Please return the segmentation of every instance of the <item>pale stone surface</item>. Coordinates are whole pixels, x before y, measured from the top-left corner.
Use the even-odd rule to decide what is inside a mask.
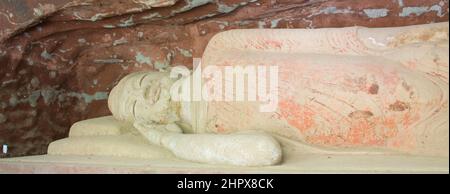
[[[314,28],[356,26],[381,27],[403,26],[448,21],[449,12],[447,0],[376,0],[284,0],[280,1],[268,0],[178,0],[176,4],[164,8],[150,9],[135,1],[99,0],[65,0],[1,0],[0,5],[0,32],[0,43],[0,62],[5,65],[1,72],[0,111],[4,118],[0,118],[0,143],[8,143],[13,149],[9,149],[9,156],[33,155],[46,153],[48,144],[67,135],[72,124],[83,119],[108,115],[107,95],[120,79],[130,72],[147,71],[181,64],[192,68],[192,57],[201,57],[205,47],[211,37],[219,32],[234,29],[265,28]],[[160,0],[168,3],[176,1],[170,0]],[[152,6],[164,5],[157,3]]]
[[[196,112],[199,132],[231,133],[242,130],[259,129],[312,145],[323,147],[352,148],[382,148],[414,154],[448,157],[449,150],[448,71],[449,67],[448,42],[448,22],[433,24],[391,28],[376,28],[372,29],[359,27],[306,30],[285,29],[281,30],[234,30],[221,33],[211,39],[202,58],[202,66],[224,66],[277,65],[279,69],[279,110],[274,113],[259,113],[259,103],[227,102],[222,101],[203,103]]]
[[[222,173],[444,173],[449,174],[449,162],[448,158],[441,158],[404,155],[354,155],[312,154],[288,154],[281,165],[268,166],[262,167],[247,167],[203,164],[180,160],[174,158],[154,159],[151,160],[121,157],[81,156],[67,155],[63,156],[47,155],[0,159],[0,173],[209,173],[213,174]]]
[[[108,156],[139,158],[150,159],[171,157],[173,155],[167,150],[151,144],[138,133],[137,130],[123,122],[119,122],[111,116],[106,116],[93,119],[86,120],[75,123],[72,127],[68,138],[66,138],[52,142],[48,148],[48,154],[53,155],[67,155]]]
[[[148,143],[146,140],[139,136],[130,134],[123,134],[125,135],[109,136],[95,136],[73,137],[63,139],[52,142],[49,146],[48,150],[48,154],[53,155],[75,155],[98,156],[110,156],[125,157],[138,158],[151,159],[168,157],[173,155],[168,150]]]
[[[111,111],[116,119],[124,123],[132,123],[135,128],[152,144],[161,146],[166,148],[180,158],[204,163],[221,164],[231,164],[245,166],[260,166],[278,164],[281,160],[281,149],[277,141],[269,135],[262,133],[232,134],[225,135],[209,134],[183,134],[180,128],[177,124],[181,122],[180,114],[181,104],[172,100],[170,94],[170,89],[176,80],[169,78],[169,73],[159,72],[137,72],[129,75],[122,79],[109,95],[108,104]]]
[[[123,122],[120,122],[114,119],[110,116],[101,117],[92,119],[85,120],[74,123],[70,128],[69,137],[84,136],[90,136],[111,135],[120,135],[127,132],[127,131],[131,132],[130,126]]]
[[[301,161],[321,157],[325,154],[339,155],[339,161],[356,160],[350,163],[358,163],[358,158],[380,160],[381,167],[371,163],[386,173],[396,168],[390,162],[401,164],[413,162],[419,157],[437,161],[448,161],[448,63],[448,23],[381,29],[353,28],[309,30],[235,30],[219,34],[211,40],[202,59],[202,65],[234,65],[276,65],[280,66],[279,109],[274,113],[260,113],[258,103],[248,102],[204,102],[188,104],[173,102],[168,96],[168,88],[176,81],[169,79],[165,73],[144,72],[132,74],[124,78],[112,91],[109,100],[109,107],[117,121],[110,122],[111,132],[101,128],[92,132],[84,132],[77,127],[75,134],[107,134],[115,136],[124,127],[139,134],[153,144],[167,148],[179,158],[206,163],[256,166],[277,164],[281,159],[281,147],[283,151],[282,167],[289,157],[301,166]],[[68,144],[60,143],[62,149],[57,152],[56,144],[52,144],[49,153],[92,155],[96,151],[89,148],[75,148]],[[85,129],[95,128],[99,120],[79,122]],[[251,146],[252,139],[268,147],[263,152]],[[406,166],[412,169],[400,171],[413,172],[435,167]],[[98,143],[109,155],[114,155],[114,149],[108,148],[108,143]],[[138,148],[126,155],[131,157],[142,155]],[[247,136],[240,133],[248,130],[258,131]],[[448,166],[439,165],[439,171],[448,171]],[[242,151],[248,158],[238,156],[237,150]],[[184,132],[220,134],[181,134]],[[191,114],[183,118],[182,110]],[[333,169],[327,163],[323,169]],[[334,166],[342,171],[352,170]],[[183,129],[184,124],[188,125],[189,130]],[[276,141],[266,134],[276,136]]]

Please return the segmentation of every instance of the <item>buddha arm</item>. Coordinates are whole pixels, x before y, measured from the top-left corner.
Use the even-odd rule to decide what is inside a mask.
[[[264,133],[230,134],[226,135],[212,134],[185,134],[174,132],[174,124],[164,125],[143,123],[135,122],[134,126],[144,137],[152,143],[167,148],[178,157],[184,159],[197,162],[216,164],[226,164],[246,166],[257,166],[272,165],[281,161],[281,148],[277,141],[272,137]]]

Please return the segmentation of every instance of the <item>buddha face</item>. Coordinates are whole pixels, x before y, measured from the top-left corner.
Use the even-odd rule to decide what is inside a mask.
[[[137,121],[140,122],[160,124],[167,124],[179,121],[179,103],[171,100],[170,93],[170,88],[176,80],[170,78],[169,73],[161,72],[135,72],[137,73],[132,73],[123,78],[111,91],[108,100],[108,105],[110,110],[115,118],[124,121],[132,123]]]

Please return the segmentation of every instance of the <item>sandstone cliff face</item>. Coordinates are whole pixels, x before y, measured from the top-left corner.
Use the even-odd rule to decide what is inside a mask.
[[[448,21],[448,0],[381,0],[377,1],[363,0],[178,0],[0,0],[0,82],[0,144],[9,144],[10,156],[44,154],[50,142],[67,136],[71,124],[80,120],[110,114],[107,105],[108,93],[121,78],[130,72],[144,70],[158,70],[177,65],[192,66],[192,57],[200,57],[209,39],[218,32],[239,28],[316,28],[354,26],[380,27],[399,26]]]

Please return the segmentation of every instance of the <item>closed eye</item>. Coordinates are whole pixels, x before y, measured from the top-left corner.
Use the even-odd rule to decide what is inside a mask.
[[[132,107],[132,113],[134,118],[136,118],[136,107],[137,101],[135,100]]]

